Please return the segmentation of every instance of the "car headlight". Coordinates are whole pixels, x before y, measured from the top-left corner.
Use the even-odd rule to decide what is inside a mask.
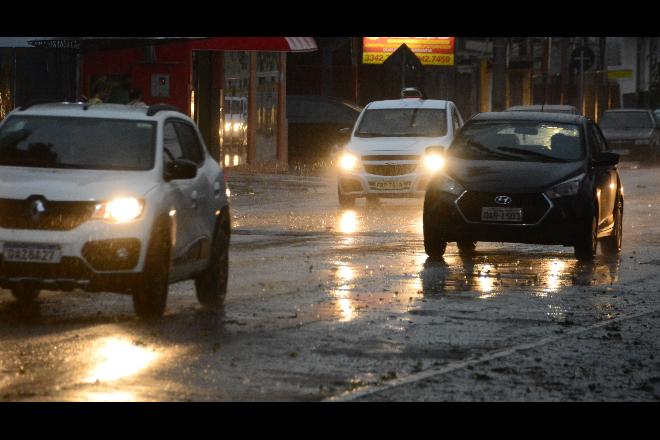
[[[634,141],[634,145],[645,145],[649,143],[649,140],[647,139],[637,139]]]
[[[442,175],[434,180],[434,188],[438,191],[447,193],[458,196],[462,194],[466,190],[460,184],[446,175]]]
[[[348,152],[344,152],[341,156],[339,162],[340,167],[345,170],[352,170],[356,168],[359,162],[359,158],[353,154]]]
[[[547,191],[546,190],[546,194],[551,198],[556,198],[576,195],[579,191],[582,182],[585,176],[584,173],[575,177],[556,185]]]
[[[118,223],[125,223],[136,219],[142,214],[144,206],[144,202],[135,198],[130,197],[128,198],[118,198],[106,203],[97,204],[92,218]]]
[[[441,154],[437,153],[427,153],[423,159],[423,163],[426,170],[432,173],[437,171],[443,168],[445,162],[444,158]]]

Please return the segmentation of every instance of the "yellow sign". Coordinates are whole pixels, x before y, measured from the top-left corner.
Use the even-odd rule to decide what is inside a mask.
[[[449,66],[454,65],[454,47],[455,41],[453,37],[363,37],[363,57],[362,62],[365,64],[381,64],[403,44],[406,44],[411,50],[420,60],[423,65]]]
[[[627,70],[616,70],[608,71],[608,79],[629,79],[633,77],[632,72],[633,71],[629,69]]]

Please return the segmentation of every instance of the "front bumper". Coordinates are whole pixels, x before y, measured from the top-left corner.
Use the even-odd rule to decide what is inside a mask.
[[[459,197],[442,193],[434,197],[434,202],[425,205],[424,222],[432,223],[438,227],[443,237],[449,242],[461,240],[559,245],[573,246],[584,228],[585,221],[591,219],[591,213],[588,208],[589,202],[585,203],[580,196],[574,196],[548,200],[547,209],[542,212],[538,210],[537,217],[524,223],[506,223],[484,222],[474,218],[467,218],[457,202]]]
[[[343,195],[357,197],[375,196],[388,198],[423,197],[425,193],[431,174],[429,173],[417,171],[402,175],[390,176],[371,174],[363,171],[359,172],[351,172],[341,171],[338,179],[339,189]]]
[[[90,291],[111,291],[124,292],[130,290],[135,284],[143,270],[150,229],[148,220],[144,218],[125,224],[114,224],[101,221],[88,221],[71,230],[40,230],[0,228],[0,287],[9,288],[19,283],[27,283],[43,288],[62,290],[69,290],[79,288]],[[45,245],[56,245],[60,251],[60,261],[56,263],[44,263],[7,261],[4,249],[6,244]]]

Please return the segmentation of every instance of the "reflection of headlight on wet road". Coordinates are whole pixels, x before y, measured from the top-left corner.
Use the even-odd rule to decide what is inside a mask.
[[[339,231],[346,234],[351,234],[356,232],[358,228],[359,224],[357,215],[355,211],[349,210],[343,212],[339,220]]]
[[[359,160],[358,157],[353,154],[346,152],[344,152],[341,157],[339,163],[340,167],[345,170],[352,170],[356,168]]]
[[[135,374],[142,370],[152,363],[159,356],[155,352],[144,348],[126,340],[115,338],[108,338],[101,346],[95,354],[98,362],[93,370],[84,382],[108,381],[112,381],[124,378]]]
[[[424,166],[428,172],[435,172],[443,168],[445,162],[443,156],[437,153],[429,153],[424,156],[423,160]]]

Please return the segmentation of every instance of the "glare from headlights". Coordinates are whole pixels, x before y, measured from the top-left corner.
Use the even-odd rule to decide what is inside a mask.
[[[341,168],[345,170],[351,170],[357,167],[358,159],[355,155],[345,152],[341,157],[339,163]]]
[[[137,199],[131,197],[129,198],[118,198],[106,203],[101,204],[96,206],[95,217],[114,222],[123,223],[134,220],[142,214],[143,208],[143,203]]]
[[[443,168],[445,161],[442,155],[435,153],[429,153],[424,156],[423,162],[426,169],[431,172],[435,172]]]

